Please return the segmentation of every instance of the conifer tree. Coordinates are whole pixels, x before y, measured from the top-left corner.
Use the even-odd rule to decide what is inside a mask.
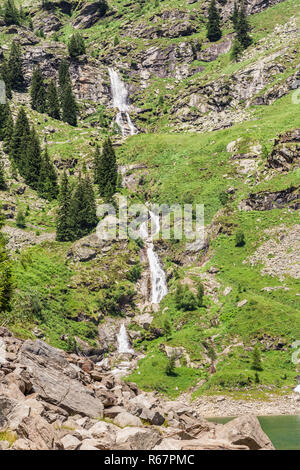
[[[112,146],[111,139],[107,138],[104,143],[101,156],[98,167],[99,189],[100,196],[101,196],[109,200],[116,191],[117,178],[118,176],[116,158],[114,150]]]
[[[56,239],[59,241],[70,241],[74,240],[73,227],[73,222],[71,219],[71,193],[69,185],[68,178],[66,172],[64,172],[61,181],[60,185],[59,198],[59,207],[57,216],[56,227]]]
[[[26,149],[26,161],[23,160],[20,168],[20,172],[22,176],[24,176],[26,183],[34,189],[38,189],[39,176],[41,168],[42,160],[40,142],[37,134],[33,126],[30,132],[30,137],[27,144]]]
[[[239,12],[237,24],[236,28],[237,38],[237,39],[244,49],[245,49],[250,46],[252,42],[252,38],[249,35],[250,27],[248,21],[246,12],[244,4],[242,4]]]
[[[16,122],[11,142],[10,151],[10,155],[14,160],[18,168],[23,165],[21,161],[25,159],[26,147],[28,140],[30,136],[30,128],[26,113],[23,107],[19,111]]]
[[[22,67],[22,54],[21,49],[19,44],[13,41],[8,62],[8,69],[9,79],[11,86],[12,90],[18,91],[20,92],[24,91],[25,87],[25,82]]]
[[[82,178],[80,174],[78,180],[74,194],[72,198],[71,209],[71,216],[73,223],[73,233],[75,238],[78,239],[83,237],[89,233],[97,224],[96,208],[94,192],[90,181],[88,177]]]
[[[71,86],[71,82],[69,70],[69,65],[66,60],[63,60],[60,65],[59,67],[58,76],[59,94],[61,99],[62,99],[65,88],[69,85]]]
[[[236,31],[238,23],[239,15],[239,11],[238,6],[236,1],[234,4],[234,8],[233,13],[231,17],[232,22],[235,30]]]
[[[222,32],[220,26],[220,16],[216,7],[216,3],[215,0],[211,0],[208,13],[207,35],[207,39],[208,38],[210,42],[214,42],[218,41],[221,37],[222,36]]]
[[[54,166],[50,160],[47,147],[46,148],[42,159],[41,166],[38,184],[38,192],[40,196],[51,201],[56,198],[58,194],[57,175]]]
[[[259,349],[258,345],[255,345],[255,346],[252,353],[252,368],[257,371],[261,371],[262,369],[262,365],[260,349]]]
[[[7,103],[5,104],[0,104],[0,141],[3,141],[4,139],[6,124],[10,113],[11,115],[10,109],[8,104]]]
[[[77,126],[77,105],[75,99],[75,98],[72,92],[71,85],[66,85],[63,93],[62,100],[62,120],[73,126]]]
[[[75,58],[79,57],[81,55],[85,54],[86,52],[84,41],[83,37],[82,36],[78,31],[71,36],[69,43],[68,41],[68,49],[70,57]]]
[[[46,93],[44,80],[43,75],[39,66],[36,66],[33,73],[30,93],[31,95],[31,103],[32,109],[37,111],[40,113],[44,113],[46,110]]]
[[[4,20],[6,25],[9,26],[14,24],[15,25],[20,25],[20,14],[18,10],[15,5],[14,0],[7,0],[4,7]]]
[[[9,109],[9,113],[6,120],[5,127],[3,133],[3,140],[4,144],[3,148],[6,153],[10,154],[10,151],[12,139],[14,131],[14,123],[12,115]]]
[[[46,106],[48,115],[54,119],[60,120],[60,103],[59,101],[57,89],[53,80],[52,80],[49,85],[47,92],[46,102]]]
[[[101,157],[100,150],[98,145],[96,145],[96,148],[94,154],[94,183],[99,185],[100,184],[101,184],[99,172],[100,168],[100,163]]]

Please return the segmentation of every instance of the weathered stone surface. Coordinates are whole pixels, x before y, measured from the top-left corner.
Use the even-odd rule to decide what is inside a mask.
[[[129,413],[125,411],[117,415],[114,419],[115,424],[121,427],[132,426],[138,427],[142,427],[143,426],[142,422],[140,418]]]
[[[272,192],[268,191],[264,191],[256,193],[250,194],[249,198],[240,202],[239,209],[246,211],[256,210],[261,211],[276,209],[281,209],[285,207],[289,207],[290,209],[297,210],[300,208],[300,187],[291,186],[289,188],[279,191]]]
[[[79,439],[70,434],[69,434],[65,436],[61,439],[61,441],[64,450],[75,450],[79,447],[81,443]]]
[[[105,13],[99,2],[96,1],[92,3],[87,3],[83,6],[78,15],[73,22],[73,27],[80,29],[84,29],[89,28],[95,24]]]
[[[256,416],[243,416],[232,420],[221,427],[217,427],[216,434],[217,439],[221,438],[229,442],[234,445],[242,445],[246,446],[251,450],[271,450],[275,448],[267,435],[263,432]]]
[[[100,400],[94,397],[91,391],[85,387],[76,379],[77,371],[69,363],[66,359],[63,353],[56,349],[39,340],[34,342],[28,340],[22,346],[19,359],[20,363],[27,366],[30,373],[34,391],[44,400],[56,405],[68,411],[80,414],[84,416],[96,417],[101,418],[103,415],[103,406]]]
[[[161,440],[161,436],[156,430],[152,429],[145,429],[134,427],[125,428],[117,432],[116,437],[116,448],[121,445],[125,444],[127,449],[132,450],[149,450],[155,447]]]

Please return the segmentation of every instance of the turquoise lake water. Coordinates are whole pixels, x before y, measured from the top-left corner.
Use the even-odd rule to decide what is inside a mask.
[[[277,416],[264,416],[258,417],[262,428],[269,437],[273,444],[277,450],[300,450],[300,415],[279,415]],[[229,421],[234,418],[210,418],[209,420],[214,422],[223,424]]]

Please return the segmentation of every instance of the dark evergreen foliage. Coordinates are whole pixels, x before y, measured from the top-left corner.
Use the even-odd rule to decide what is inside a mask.
[[[107,199],[110,199],[116,191],[117,178],[118,176],[116,158],[114,150],[110,139],[108,137],[104,143],[98,167],[97,176],[99,183],[99,192],[101,196]]]
[[[57,89],[53,80],[52,80],[49,85],[47,92],[46,101],[46,106],[47,112],[49,116],[55,119],[60,119],[60,104]]]
[[[73,221],[73,231],[74,239],[79,239],[90,233],[97,224],[96,208],[94,192],[90,181],[87,175],[83,178],[80,176],[77,183],[74,194],[72,198],[71,209],[71,217]]]
[[[26,151],[26,161],[23,160],[20,169],[20,173],[25,179],[26,183],[34,189],[38,188],[39,177],[42,161],[40,142],[37,133],[33,127],[30,132],[29,138],[27,142]]]
[[[49,157],[48,150],[46,147],[42,158],[38,184],[38,192],[40,196],[46,199],[51,200],[56,199],[58,195],[58,191],[57,176],[54,166]]]
[[[30,136],[30,128],[26,113],[23,107],[19,111],[14,129],[10,149],[10,155],[14,160],[18,168],[22,167],[22,164],[25,159],[26,149],[27,149],[26,145]]]
[[[59,241],[70,241],[74,240],[73,229],[73,224],[70,216],[71,212],[71,191],[69,185],[68,178],[66,172],[64,172],[60,182],[59,201],[59,207],[57,216],[56,227],[56,239]]]
[[[6,90],[6,97],[7,99],[11,99],[12,97],[11,82],[8,64],[6,60],[7,59],[3,59],[0,70],[0,79],[2,79],[4,81]]]
[[[71,85],[66,85],[62,96],[62,120],[73,126],[77,126],[77,106],[74,95],[73,96]]]
[[[84,40],[82,36],[79,32],[75,32],[71,37],[68,43],[68,49],[70,57],[75,58],[79,57],[81,55],[85,54],[86,52]]]
[[[242,5],[239,12],[237,24],[236,29],[237,39],[244,49],[245,49],[250,46],[252,42],[252,38],[249,35],[250,28],[247,17],[246,11],[243,3]]]
[[[22,68],[22,54],[20,45],[14,41],[13,41],[8,62],[8,77],[12,90],[21,92],[25,90],[25,81]]]
[[[16,7],[14,1],[15,0],[8,0],[5,2],[4,9],[4,19],[5,23],[7,26],[12,25],[20,25],[21,23],[20,13]]]
[[[30,89],[31,99],[31,105],[33,109],[43,114],[46,110],[46,92],[44,80],[43,75],[39,66],[37,66],[34,70],[32,78],[31,91]]]
[[[208,13],[207,35],[207,39],[208,38],[210,42],[214,42],[218,41],[221,37],[222,36],[222,32],[220,26],[220,16],[216,7],[216,3],[215,0],[211,0]]]

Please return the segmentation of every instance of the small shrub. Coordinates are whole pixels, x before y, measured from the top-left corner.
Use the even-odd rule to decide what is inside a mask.
[[[173,353],[172,355],[168,360],[165,371],[166,375],[171,376],[176,376],[175,369],[175,365],[176,357]]]
[[[244,233],[240,230],[236,232],[235,239],[235,246],[237,247],[241,247],[245,245],[245,237]]]
[[[17,227],[21,228],[25,228],[26,227],[26,223],[25,216],[22,210],[19,210],[16,217],[16,223]]]

